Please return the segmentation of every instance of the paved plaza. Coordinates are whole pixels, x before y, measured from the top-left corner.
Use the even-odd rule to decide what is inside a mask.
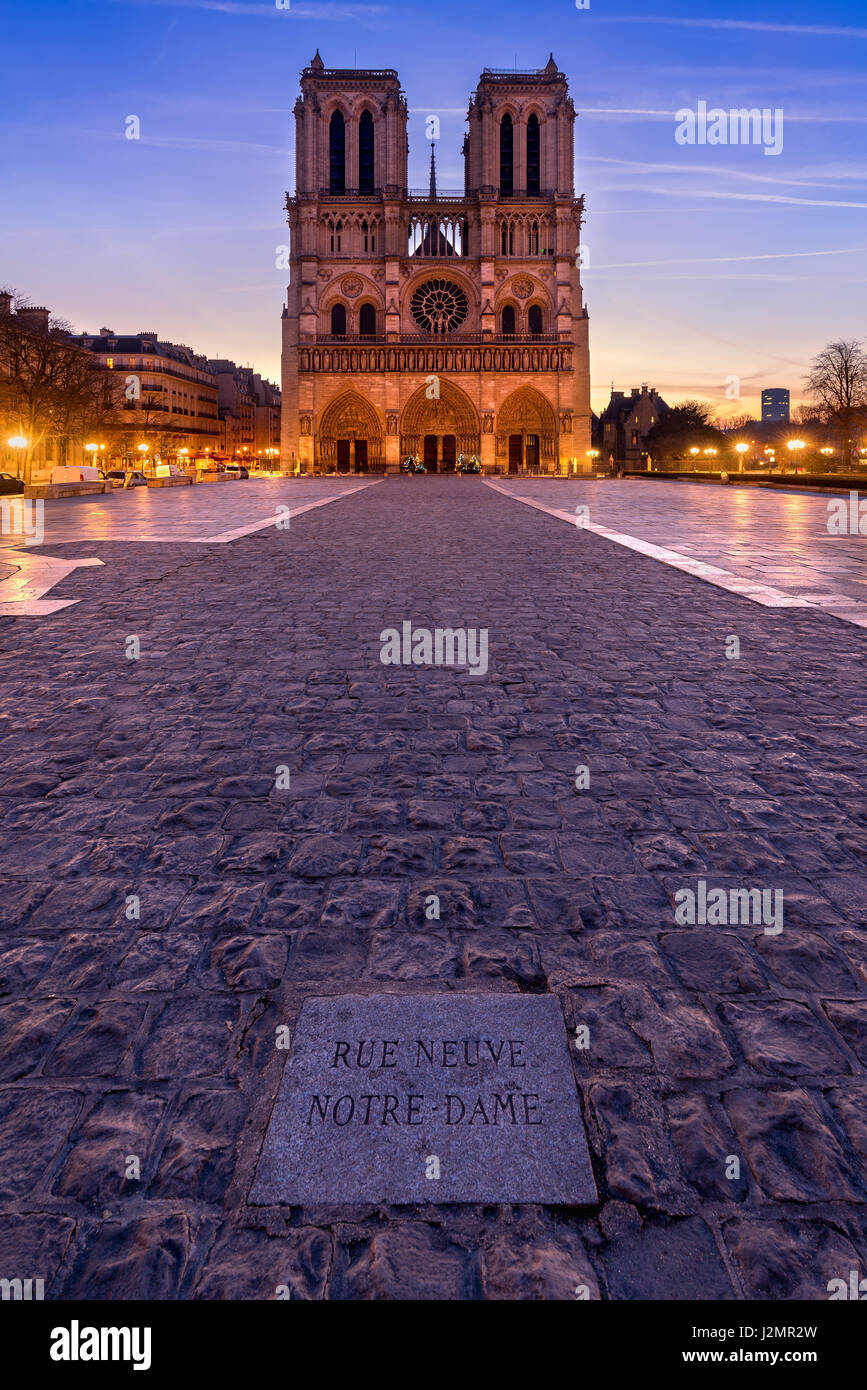
[[[0,1267],[45,1278],[49,1298],[354,1299],[827,1299],[829,1281],[867,1273],[867,840],[864,537],[828,535],[824,496],[639,480],[518,481],[429,476],[264,480],[47,503],[42,545],[0,537]],[[557,996],[571,1040],[570,1052],[599,1200],[591,1205],[261,1206],[249,1198],[287,1055],[274,1041],[312,995],[442,992]],[[487,630],[487,669],[383,664],[381,633],[403,625]],[[676,902],[698,886],[782,894],[782,924],[678,921]]]

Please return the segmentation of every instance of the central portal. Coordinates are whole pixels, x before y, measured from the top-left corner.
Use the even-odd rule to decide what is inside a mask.
[[[420,386],[404,407],[400,421],[400,456],[418,455],[428,472],[455,472],[458,453],[480,454],[480,423],[475,408],[463,390],[447,379],[436,377],[438,394],[429,395],[430,386]]]

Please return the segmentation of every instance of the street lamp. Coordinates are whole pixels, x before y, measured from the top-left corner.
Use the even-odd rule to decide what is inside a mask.
[[[787,442],[787,447],[792,455],[797,472],[797,461],[801,452],[805,446],[805,442],[799,439],[795,439]]]
[[[28,441],[26,437],[22,435],[16,435],[9,438],[7,442],[10,448],[17,450],[26,450],[28,446]],[[16,476],[18,476],[18,470],[20,466],[20,460],[16,460]]]
[[[739,471],[743,472],[744,464],[744,455],[749,451],[750,445],[744,442],[740,442],[735,445],[735,451],[739,456]]]

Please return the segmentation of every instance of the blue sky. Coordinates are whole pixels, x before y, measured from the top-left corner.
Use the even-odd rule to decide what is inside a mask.
[[[541,67],[552,52],[569,79],[576,110],[576,188],[587,196],[585,289],[590,312],[593,406],[603,405],[610,388],[652,383],[672,400],[699,395],[725,412],[755,411],[761,386],[789,386],[798,396],[806,364],[829,339],[866,336],[867,232],[867,13],[861,0],[832,0],[821,7],[801,0],[594,0],[582,11],[570,0],[438,0],[433,4],[292,0],[288,11],[261,0],[29,0],[0,7],[0,189],[0,280],[87,330],[153,331],[214,356],[230,356],[277,379],[285,272],[275,269],[275,248],[287,239],[282,198],[294,184],[292,111],[300,74],[318,45],[327,66],[397,67],[410,105],[410,184],[427,182],[426,114],[440,114],[439,185],[459,187],[465,105],[483,67]],[[676,110],[703,101],[710,107],[783,108],[785,143],[776,157],[754,146],[681,146],[674,140]],[[126,140],[123,127],[130,114],[141,119],[141,140]],[[725,399],[725,382],[740,378],[741,400]]]

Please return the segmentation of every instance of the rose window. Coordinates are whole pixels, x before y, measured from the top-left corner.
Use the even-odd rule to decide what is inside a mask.
[[[412,315],[417,324],[426,332],[437,334],[445,334],[457,328],[467,316],[468,306],[466,295],[457,285],[445,279],[434,279],[423,282],[413,293],[410,305]]]

